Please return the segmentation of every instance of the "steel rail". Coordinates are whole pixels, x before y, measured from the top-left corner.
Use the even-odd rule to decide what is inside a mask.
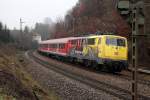
[[[92,88],[96,88],[95,89],[103,91],[109,94],[124,100],[131,100],[131,94],[130,96],[131,92],[127,90],[125,90],[123,89],[109,84],[104,82],[95,80],[86,76],[83,76],[82,74],[82,76],[76,73],[75,73],[65,70],[57,65],[55,63],[55,65],[48,62],[44,61],[39,58],[34,56],[33,53],[34,52],[29,52],[28,55],[38,63],[45,67],[54,71],[70,78],[78,81],[92,87]],[[142,100],[150,100],[150,97],[147,97],[139,94],[139,99]]]

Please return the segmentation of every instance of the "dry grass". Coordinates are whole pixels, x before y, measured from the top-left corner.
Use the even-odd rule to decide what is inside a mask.
[[[58,97],[53,93],[55,92],[50,92],[43,89],[37,82],[32,79],[30,75],[23,70],[23,66],[25,66],[19,60],[20,58],[18,59],[17,53],[15,48],[6,46],[0,46],[4,48],[0,48],[0,91],[0,100],[1,100],[1,97],[9,97],[16,98],[22,100],[20,99],[31,100],[36,100],[37,97],[40,100],[58,100]],[[7,99],[5,100],[9,100],[11,99]],[[2,95],[3,94],[5,95]]]
[[[17,99],[12,96],[9,96],[5,94],[0,94],[0,100],[15,100]]]

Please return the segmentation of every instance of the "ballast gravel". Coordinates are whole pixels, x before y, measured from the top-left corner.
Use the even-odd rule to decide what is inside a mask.
[[[63,69],[67,70],[71,72],[73,72],[77,74],[91,78],[96,80],[101,81],[103,82],[111,85],[114,86],[121,88],[125,90],[132,91],[132,86],[131,81],[125,79],[118,76],[107,73],[106,74],[102,73],[97,73],[90,71],[85,70],[85,69],[79,68],[75,66],[69,65],[71,64],[66,64],[62,62],[51,59],[50,58],[39,55],[37,52],[34,52],[34,55],[42,60],[47,61],[45,62],[50,62],[52,65],[55,64]],[[140,94],[144,96],[150,97],[150,86],[148,85],[143,84],[139,83],[138,84],[138,94]],[[82,67],[84,68],[84,66],[80,66]]]
[[[69,78],[53,71],[49,69],[44,67],[41,65],[37,63],[32,60],[30,60],[30,63],[25,67],[26,71],[30,73],[34,79],[46,89],[48,90],[52,90],[59,96],[61,100],[119,100],[119,98],[113,96],[102,91],[94,89],[90,87],[75,80]],[[28,57],[27,55],[28,59],[31,59]]]

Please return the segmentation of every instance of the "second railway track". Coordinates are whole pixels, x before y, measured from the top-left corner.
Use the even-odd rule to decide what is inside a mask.
[[[86,76],[80,75],[76,73],[68,71],[69,70],[64,70],[64,69],[60,67],[56,64],[55,65],[50,63],[46,61],[44,61],[37,57],[33,54],[33,51],[29,51],[31,52],[28,52],[28,55],[38,63],[44,66],[45,67],[50,69],[54,71],[70,78],[78,81],[92,87],[93,88],[98,89],[96,90],[101,90],[112,95],[124,100],[130,100],[131,98],[131,92],[129,91],[116,86],[106,83],[102,81],[100,81],[90,78]],[[150,100],[150,97],[144,96],[140,94],[139,95],[139,99],[142,100]]]

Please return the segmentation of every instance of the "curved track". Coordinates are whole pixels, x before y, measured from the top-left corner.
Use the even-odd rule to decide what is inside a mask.
[[[28,55],[38,63],[44,66],[45,67],[50,69],[54,71],[70,78],[78,81],[87,85],[91,86],[91,87],[96,89],[99,90],[103,91],[112,95],[121,99],[126,100],[130,100],[131,98],[131,92],[127,90],[111,85],[107,83],[105,83],[102,81],[98,81],[94,79],[84,76],[79,75],[75,73],[65,70],[64,69],[60,67],[56,64],[55,65],[48,62],[42,60],[35,56],[34,57],[33,51],[28,52]],[[147,97],[139,94],[139,99],[142,100],[150,100],[150,97]]]

